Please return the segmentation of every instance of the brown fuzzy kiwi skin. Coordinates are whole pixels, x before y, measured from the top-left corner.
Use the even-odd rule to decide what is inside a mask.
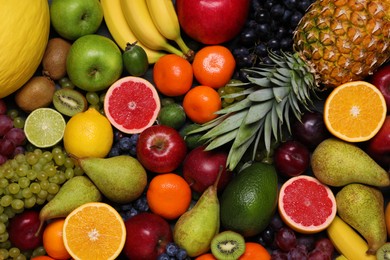
[[[62,38],[56,37],[58,38],[51,38],[48,42],[44,55],[42,59],[42,63],[43,75],[50,77],[53,80],[58,80],[62,78],[67,75],[66,68],[66,61],[69,50],[72,44]]]
[[[54,81],[47,77],[43,76],[33,76],[28,82],[19,89],[15,95],[15,103],[24,111],[28,113],[38,108],[44,107],[48,107],[52,102],[54,93],[56,88]]]

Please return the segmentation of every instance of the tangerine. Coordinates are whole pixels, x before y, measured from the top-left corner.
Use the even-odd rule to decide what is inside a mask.
[[[167,54],[159,59],[155,64],[153,70],[153,80],[157,89],[164,95],[172,97],[184,95],[191,88],[193,81],[193,72],[191,63],[178,55],[174,54]]]
[[[239,257],[239,260],[249,260],[258,259],[265,260],[269,260],[271,259],[271,255],[270,254],[265,247],[264,248],[261,244],[253,242],[246,242],[245,245],[245,250],[244,254]]]
[[[192,64],[194,76],[200,84],[209,86],[213,88],[219,88],[224,86],[228,83],[232,76],[236,67],[236,63],[233,55],[229,49],[223,46],[219,45],[205,46],[196,53]]]
[[[177,174],[173,173],[165,173],[167,174],[156,175],[151,181],[147,190],[147,201],[150,208],[152,212],[163,217],[167,219],[172,220],[177,218],[187,211],[189,207],[191,202],[192,196],[191,190],[189,185],[184,178]]]
[[[67,259],[71,258],[71,256],[66,249],[63,240],[63,228],[65,220],[64,218],[61,218],[49,223],[44,230],[43,235],[43,246],[47,254],[51,257],[57,259]]]
[[[201,255],[195,258],[195,260],[217,260],[212,253],[208,253]]]
[[[32,260],[56,260],[54,258],[44,255],[40,256],[37,256],[30,259]]]
[[[217,91],[211,87],[207,86],[200,85],[193,88],[188,91],[184,97],[183,102],[183,107],[187,117],[195,123],[202,124],[214,119],[218,116],[216,112],[222,108],[222,104],[221,99]]]

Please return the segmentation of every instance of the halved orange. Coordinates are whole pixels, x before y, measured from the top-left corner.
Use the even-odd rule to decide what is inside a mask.
[[[353,81],[351,82],[345,83],[337,87],[330,93],[325,102],[324,109],[324,121],[329,131],[336,137],[349,142],[362,142],[371,139],[379,130],[383,124],[387,113],[386,102],[381,92],[373,85],[364,81]]]
[[[126,231],[123,219],[113,207],[105,203],[99,202],[90,202],[82,205],[74,210],[66,217],[63,230],[63,237],[65,246],[72,258],[76,260],[79,259],[99,259],[103,260],[114,259],[120,254],[124,246],[126,235]]]

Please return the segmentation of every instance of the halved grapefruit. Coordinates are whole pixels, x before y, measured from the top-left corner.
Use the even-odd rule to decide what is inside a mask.
[[[278,209],[281,217],[286,224],[297,232],[308,234],[317,233],[327,228],[330,224],[336,215],[336,203],[334,195],[330,188],[313,177],[305,175],[299,175],[301,176],[292,177],[282,185],[279,192],[278,205]]]
[[[120,79],[113,83],[107,91],[104,100],[104,108],[105,114],[113,126],[124,133],[133,134],[139,133],[150,126],[155,122],[160,110],[160,99],[157,91],[153,85],[148,81],[140,77],[128,76]]]

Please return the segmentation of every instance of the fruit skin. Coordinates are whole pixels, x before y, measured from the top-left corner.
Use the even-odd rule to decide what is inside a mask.
[[[220,199],[221,209],[221,225],[226,229],[230,229],[241,234],[246,237],[253,236],[260,233],[269,223],[277,207],[278,185],[278,180],[276,171],[273,165],[257,162],[255,162],[237,174],[228,184],[224,190]]]
[[[240,32],[244,25],[248,15],[250,1],[246,0],[231,0],[233,1],[215,0],[200,1],[196,0],[176,0],[176,9],[179,21],[180,24],[185,33],[195,40],[205,44],[218,44],[226,42],[232,39]],[[221,17],[226,17],[226,19],[221,19]]]
[[[390,113],[390,63],[381,66],[377,71],[372,74],[370,78],[370,82],[378,88],[383,95],[386,101],[386,104],[388,109],[388,113]]]
[[[27,210],[11,218],[8,227],[9,239],[13,245],[17,247],[21,250],[31,250],[36,248],[42,244],[42,233],[36,236],[35,234],[40,226],[39,212],[32,210]]]
[[[149,48],[153,50],[162,50],[179,55],[185,57],[182,51],[179,50],[170,44],[169,44],[167,39],[163,37],[154,24],[149,12],[147,5],[145,0],[121,0],[121,6],[127,23],[131,30],[139,41]]]
[[[103,10],[104,19],[110,33],[114,40],[123,51],[126,49],[127,43],[132,43],[137,41],[137,45],[138,45],[144,49],[147,55],[149,64],[153,64],[161,57],[165,55],[165,52],[152,50],[148,48],[140,42],[138,40],[128,25],[124,15],[122,11],[120,0],[100,0]]]
[[[1,52],[0,57],[0,98],[5,97],[14,92],[27,82],[33,76],[40,64],[49,38],[50,26],[49,2],[45,0],[34,0],[29,2],[21,1],[1,1],[0,18],[1,16],[0,25],[1,30],[0,45]],[[30,35],[28,41],[26,41],[26,35]]]
[[[348,259],[375,260],[377,258],[373,255],[365,254],[368,249],[368,245],[366,241],[350,226],[345,222],[338,216],[336,216],[326,231],[328,236],[339,253],[343,255]]]
[[[70,40],[75,40],[82,36],[95,33],[101,25],[103,18],[103,11],[100,2],[97,0],[85,0],[81,1],[77,0],[52,0],[50,6],[50,15],[51,23],[56,32],[64,38]]]
[[[81,89],[94,92],[106,89],[121,76],[123,69],[122,53],[116,44],[110,39],[104,36],[93,34],[80,37],[72,44],[67,57],[67,71],[69,78],[75,85]]]
[[[149,67],[148,59],[147,54],[144,49],[135,42],[133,43],[128,43],[125,50],[122,54],[123,63],[126,70],[131,76],[141,76],[145,74]]]
[[[200,194],[204,192],[207,188],[215,182],[218,177],[219,173],[221,174],[218,183],[217,187],[218,191],[222,191],[228,183],[232,178],[232,173],[226,169],[226,163],[228,154],[222,150],[218,150],[206,151],[204,146],[199,146],[188,153],[183,163],[183,176],[190,186],[192,190]],[[222,172],[220,172],[222,168]]]
[[[192,60],[194,53],[186,44],[182,38],[181,35],[180,25],[174,5],[174,3],[170,0],[146,0],[147,6],[151,17],[154,24],[160,33],[166,38],[170,40],[175,41],[181,50],[189,60]]]
[[[274,161],[275,167],[279,173],[285,176],[290,177],[297,176],[301,174],[310,167],[310,153],[307,147],[297,141],[293,140],[288,140],[277,147],[274,152]]]
[[[367,142],[366,152],[367,150],[367,152],[372,158],[386,169],[390,168],[390,115],[388,115],[385,119],[385,120],[381,128],[377,134]]]
[[[126,240],[123,251],[129,259],[157,259],[157,256],[163,253],[167,244],[172,241],[172,231],[168,222],[164,219],[156,214],[143,212],[145,213],[140,213],[133,217],[125,221],[126,233]]]
[[[142,131],[139,137],[136,148],[137,153],[137,157],[140,162],[146,169],[155,173],[165,173],[174,171],[181,164],[185,157],[187,152],[186,143],[177,130],[168,126],[160,125],[154,125]]]

